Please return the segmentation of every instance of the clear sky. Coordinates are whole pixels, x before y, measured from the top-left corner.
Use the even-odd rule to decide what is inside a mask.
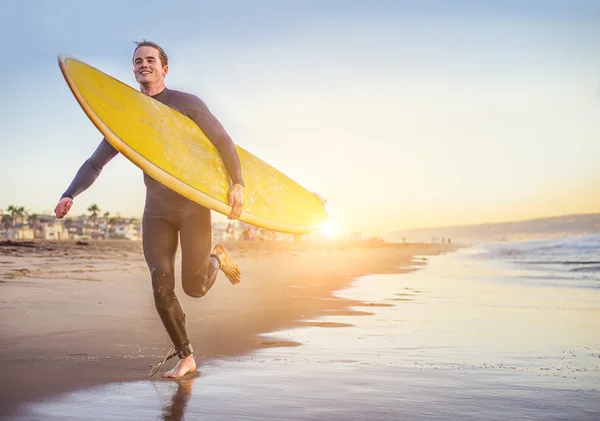
[[[171,57],[166,86],[191,92],[202,98],[232,136],[235,142],[329,200],[330,212],[345,229],[379,234],[403,228],[503,221],[567,213],[600,212],[600,3],[596,1],[210,1],[105,1],[99,2],[26,0],[2,5],[3,24],[0,28],[3,44],[1,120],[0,209],[13,204],[35,212],[51,211],[84,160],[92,153],[102,138],[75,101],[61,75],[55,58],[61,53],[77,57],[137,88],[130,65],[135,40],[146,38],[160,43]],[[76,199],[72,214],[83,214],[91,203],[97,203],[103,211],[141,217],[145,193],[141,171],[120,155],[107,166],[94,185]]]

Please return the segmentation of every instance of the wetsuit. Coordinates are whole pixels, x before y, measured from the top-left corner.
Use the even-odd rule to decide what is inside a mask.
[[[185,327],[185,315],[174,293],[174,264],[179,234],[181,243],[182,261],[182,284],[184,292],[193,297],[202,297],[214,284],[220,265],[217,255],[210,255],[211,243],[211,217],[210,210],[188,199],[165,186],[144,173],[144,180],[146,187],[146,198],[142,221],[143,251],[151,276],[156,309],[180,357],[184,357],[192,353]],[[232,182],[243,185],[240,160],[234,144],[222,126],[200,99],[193,95],[166,88],[160,93],[152,97],[191,118],[203,131],[219,151]],[[101,172],[103,167],[119,152],[104,138],[91,157],[84,162],[69,187],[62,196],[73,198],[91,186]]]

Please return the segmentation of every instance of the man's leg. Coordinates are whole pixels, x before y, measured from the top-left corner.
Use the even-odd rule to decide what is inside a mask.
[[[174,287],[174,261],[177,248],[178,230],[173,224],[163,217],[144,214],[143,219],[143,250],[151,275],[155,306],[165,328],[180,358],[191,356],[192,351],[185,327],[185,315],[175,294]]]
[[[182,220],[181,231],[182,275],[182,286],[185,293],[192,297],[198,298],[204,296],[213,285],[220,267],[220,262],[218,258],[210,254],[212,238],[211,215],[210,210],[199,206],[196,206],[193,211],[187,213]]]
[[[231,259],[222,246],[216,246],[211,254],[212,233],[210,209],[199,207],[192,212],[190,212],[182,219],[181,230],[182,268],[182,285],[184,290],[189,296],[198,298],[204,296],[214,284],[219,269],[223,270],[232,283],[238,283],[240,278],[238,265]]]

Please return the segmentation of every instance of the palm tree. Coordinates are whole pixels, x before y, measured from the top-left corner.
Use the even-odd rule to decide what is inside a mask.
[[[91,213],[90,218],[95,226],[97,218],[101,210],[97,204],[93,204],[89,206],[87,210]]]
[[[34,230],[37,228],[37,223],[39,216],[38,214],[34,213],[32,214],[30,214],[28,218],[29,222],[29,223]]]
[[[13,205],[9,205],[7,209],[7,210],[10,214],[11,220],[11,226],[14,226],[16,222],[17,209],[18,209],[17,207]]]
[[[17,208],[17,215],[20,221],[20,224],[23,225],[25,216],[28,214],[28,213],[22,205],[21,207]]]
[[[12,219],[10,215],[6,214],[4,215],[2,215],[1,223],[4,228],[7,229],[11,226],[12,222]]]
[[[93,231],[93,235],[97,234],[98,228],[98,216],[101,210],[98,205],[94,203],[88,207],[88,211],[91,213],[90,218],[92,223]]]
[[[10,214],[11,218],[12,226],[16,225],[17,221],[19,218],[22,225],[24,217],[27,213],[22,205],[20,208],[13,205],[9,205],[7,209],[7,210]]]
[[[103,236],[105,239],[108,235],[109,229],[109,221],[110,213],[111,212],[107,211],[103,214],[102,220],[103,230]]]

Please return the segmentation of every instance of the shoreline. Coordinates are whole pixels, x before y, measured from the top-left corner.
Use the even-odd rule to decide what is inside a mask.
[[[1,302],[0,360],[5,378],[0,399],[1,416],[5,416],[18,411],[20,404],[37,401],[79,389],[117,382],[148,380],[148,366],[159,361],[170,345],[154,309],[149,278],[139,242],[96,240],[83,243],[34,241],[32,247],[0,246],[0,287],[3,291]],[[452,252],[465,246],[440,244],[401,244],[377,242],[339,243],[238,243],[224,244],[242,268],[242,284],[232,287],[221,272],[212,291],[199,300],[183,295],[180,283],[180,253],[176,263],[176,293],[187,315],[187,324],[200,371],[204,362],[217,358],[245,355],[261,348],[302,345],[275,338],[264,339],[270,332],[307,325],[304,320],[330,314],[353,314],[349,307],[369,303],[337,298],[334,293],[348,286],[355,278],[370,274],[405,273],[427,263],[414,257]],[[172,359],[150,380],[163,381],[159,373],[175,364]]]

